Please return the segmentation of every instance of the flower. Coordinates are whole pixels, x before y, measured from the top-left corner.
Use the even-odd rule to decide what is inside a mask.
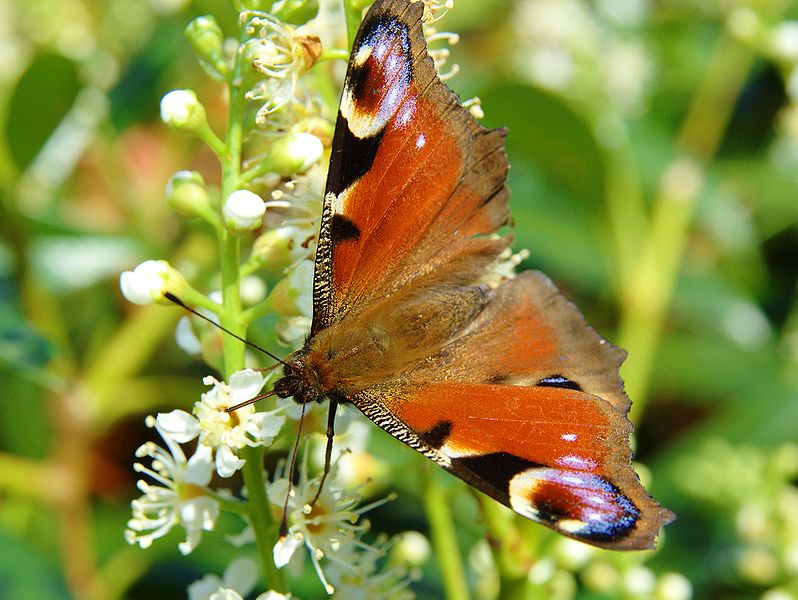
[[[373,545],[357,553],[345,564],[337,562],[330,567],[330,578],[335,584],[335,592],[334,599],[345,600],[411,600],[415,597],[410,590],[406,589],[411,579],[406,568],[399,566],[393,566],[380,570],[379,560],[387,554],[387,550],[393,545],[393,540],[386,540],[383,536]]]
[[[266,210],[266,205],[262,198],[253,192],[246,190],[236,190],[229,195],[224,203],[222,211],[225,224],[230,230],[238,232],[248,231],[256,229],[261,226],[264,214]]]
[[[251,369],[246,369],[232,374],[229,385],[210,376],[204,378],[203,383],[214,386],[194,405],[194,416],[181,410],[158,414],[158,426],[174,439],[183,443],[199,437],[200,445],[214,449],[216,469],[220,477],[230,477],[246,463],[236,453],[244,447],[269,446],[279,432],[285,420],[281,409],[270,411],[257,412],[254,405],[248,405],[232,413],[226,412],[226,408],[255,397],[259,394],[268,379]]]
[[[198,132],[207,125],[205,110],[199,101],[194,91],[185,89],[171,90],[161,98],[160,111],[162,121],[173,128],[190,133]]]
[[[167,302],[164,297],[165,292],[172,292],[179,297],[181,288],[187,284],[181,274],[171,267],[168,262],[161,260],[148,260],[138,265],[133,271],[126,271],[120,274],[120,288],[125,298],[132,303],[144,305],[159,301]]]
[[[201,579],[194,582],[187,589],[189,600],[210,600],[214,598],[241,598],[251,593],[257,582],[258,577],[257,564],[251,557],[241,556],[232,560],[226,568],[222,577],[211,574],[206,575]]]
[[[387,501],[387,499],[356,508],[361,499],[359,495],[339,486],[335,480],[337,466],[335,462],[315,504],[310,504],[316,496],[320,478],[307,479],[307,464],[300,466],[300,482],[292,488],[289,495],[289,480],[278,476],[268,488],[268,499],[282,510],[287,498],[287,520],[289,527],[287,535],[276,543],[273,550],[275,566],[284,567],[301,547],[306,547],[314,568],[322,584],[329,594],[335,591],[325,576],[320,562],[323,557],[336,564],[351,565],[353,552],[364,544],[358,538],[369,526],[368,522],[357,523],[361,514]]]
[[[243,43],[239,50],[243,55],[245,64],[251,65],[250,76],[267,76],[255,84],[246,94],[247,99],[264,102],[256,116],[256,121],[263,123],[269,115],[293,100],[295,94],[300,73],[314,64],[321,52],[321,45],[318,38],[307,36],[295,36],[294,28],[279,21],[272,16],[262,12],[250,18],[244,29],[251,38]]]
[[[207,492],[207,486],[210,481],[213,470],[210,448],[200,446],[188,461],[177,441],[162,430],[156,419],[150,416],[146,421],[147,427],[154,427],[166,444],[168,452],[152,442],[144,443],[135,454],[140,458],[147,456],[152,459],[151,469],[138,462],[133,466],[136,471],[147,475],[160,485],[153,485],[143,480],[138,481],[137,486],[145,495],[131,503],[133,518],[128,522],[125,537],[129,544],[137,543],[142,548],[148,548],[154,540],[165,535],[178,523],[186,530],[186,540],[178,545],[183,554],[189,554],[200,541],[202,531],[212,531],[219,513],[219,504]]]
[[[256,585],[258,577],[257,563],[251,558],[244,556],[233,559],[225,570],[221,578],[213,574],[209,574],[189,585],[187,590],[189,600],[242,600],[250,594]],[[291,600],[292,595],[279,593],[271,590],[257,596],[256,600]]]

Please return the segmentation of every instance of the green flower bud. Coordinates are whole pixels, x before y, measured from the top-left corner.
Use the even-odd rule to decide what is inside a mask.
[[[163,122],[175,129],[188,133],[197,133],[207,126],[205,109],[192,90],[172,90],[162,97],[160,105],[160,111]]]
[[[281,270],[291,265],[308,252],[303,245],[306,241],[301,237],[307,237],[300,228],[293,226],[285,226],[275,229],[270,229],[255,240],[252,251],[252,257],[261,268],[271,271]]]
[[[185,35],[195,52],[201,65],[210,77],[219,80],[225,80],[230,75],[230,66],[225,59],[223,48],[224,37],[221,29],[213,16],[206,15],[195,18],[186,28]]]
[[[296,25],[301,25],[306,23],[312,19],[318,14],[319,8],[319,4],[318,0],[279,0],[273,3],[269,12],[283,22]]]
[[[202,176],[196,171],[181,170],[175,173],[170,179],[166,187],[165,194],[167,203],[181,214],[189,217],[200,216],[209,206],[209,196]]]
[[[294,175],[305,173],[315,163],[321,158],[324,149],[321,140],[312,134],[304,133],[289,133],[279,139],[272,145],[266,158],[264,168],[269,172],[274,172],[284,177],[290,177]]]

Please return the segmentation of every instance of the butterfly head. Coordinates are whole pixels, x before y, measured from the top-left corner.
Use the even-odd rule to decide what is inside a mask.
[[[286,358],[284,362],[284,376],[275,382],[274,389],[277,396],[281,398],[292,397],[298,404],[305,404],[323,400],[324,394],[314,370],[308,367],[306,356],[303,351],[299,351]]]

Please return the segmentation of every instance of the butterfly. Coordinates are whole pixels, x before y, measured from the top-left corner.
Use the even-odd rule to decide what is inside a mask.
[[[498,283],[490,275],[512,237],[495,233],[509,222],[505,130],[483,128],[438,77],[422,33],[423,3],[406,0],[377,0],[369,10],[354,41],[337,118],[315,262],[312,327],[304,346],[283,360],[283,376],[274,383],[274,393],[302,404],[329,401],[327,473],[337,405],[351,404],[382,429],[453,474],[523,516],[583,542],[610,549],[625,550],[651,548],[660,528],[675,517],[647,494],[631,465],[629,406],[618,371],[626,354],[600,337],[543,273],[526,271]]]

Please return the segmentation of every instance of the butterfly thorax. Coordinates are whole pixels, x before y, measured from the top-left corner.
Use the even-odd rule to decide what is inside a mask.
[[[405,290],[378,303],[367,314],[355,315],[320,331],[309,339],[303,348],[286,358],[285,376],[274,385],[280,397],[293,396],[298,403],[321,401],[330,395],[344,400],[380,382],[395,378],[411,369],[413,365],[436,355],[453,339],[463,332],[484,307],[487,297],[484,289],[478,286],[465,286],[446,290]]]

